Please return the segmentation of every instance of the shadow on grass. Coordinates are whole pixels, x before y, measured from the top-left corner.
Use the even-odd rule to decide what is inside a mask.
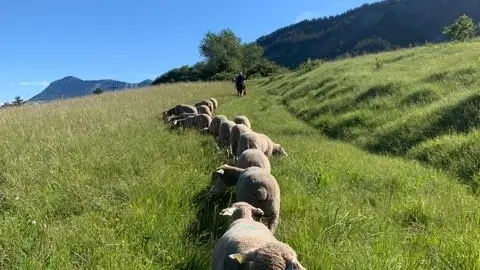
[[[187,241],[189,241],[196,245],[213,244],[226,230],[229,224],[229,219],[219,215],[220,211],[233,203],[235,199],[234,194],[230,190],[221,196],[216,196],[210,193],[210,187],[206,187],[198,193],[197,193],[192,202],[196,212],[196,216],[195,220],[191,222],[184,235]]]
[[[423,126],[421,122],[408,122],[380,135],[373,141],[366,146],[367,150],[375,153],[379,153],[399,155],[404,155],[413,147],[422,142],[444,134],[453,133],[466,133],[475,128],[480,127],[480,94],[474,94],[452,106],[444,109],[429,117],[430,120],[424,120]]]

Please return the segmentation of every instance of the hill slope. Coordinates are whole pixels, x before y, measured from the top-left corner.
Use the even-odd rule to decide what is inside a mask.
[[[433,169],[424,168],[416,162],[372,155],[345,143],[328,140],[314,128],[291,116],[278,99],[262,90],[259,83],[250,86],[249,95],[241,99],[236,97],[231,84],[183,84],[120,92],[44,104],[5,109],[0,115],[0,223],[0,266],[4,269],[28,268],[177,269],[210,269],[210,252],[215,241],[225,230],[226,220],[217,214],[228,203],[229,197],[216,199],[207,195],[211,172],[226,160],[216,151],[212,138],[194,131],[178,132],[170,130],[157,118],[161,111],[179,103],[191,103],[212,96],[219,100],[220,106],[216,113],[232,117],[243,113],[251,119],[254,130],[264,133],[283,145],[290,155],[285,159],[271,158],[273,175],[278,179],[282,192],[281,214],[277,237],[293,246],[306,269],[394,269],[474,268],[480,255],[480,234],[478,230],[480,203],[477,198],[451,178]],[[338,69],[345,68],[345,63],[338,63]],[[282,92],[294,87],[282,86]],[[312,79],[308,73],[302,77]]]
[[[292,113],[324,132],[329,137],[351,142],[371,152],[402,156],[418,160],[445,170],[462,179],[476,190],[478,185],[480,169],[480,89],[480,40],[468,43],[429,46],[343,60],[324,64],[309,73],[294,73],[265,83],[265,87],[280,97]]]
[[[295,66],[309,58],[331,59],[346,53],[374,52],[397,47],[405,47],[415,44],[422,44],[426,42],[436,42],[445,40],[442,31],[444,27],[450,24],[461,15],[466,14],[477,21],[480,21],[480,0],[387,0],[371,4],[367,4],[340,15],[301,22],[278,30],[257,40],[257,43],[265,49],[265,56],[269,59],[288,67]]]
[[[116,90],[120,90],[128,88],[139,88],[148,86],[153,82],[150,80],[146,80],[139,83],[129,83],[112,80],[89,80],[85,81],[72,76],[68,76],[52,83],[40,93],[28,100],[31,102],[34,101],[44,101],[67,98],[77,97],[92,94],[95,89],[99,88],[106,92],[111,91],[110,87],[115,86]]]

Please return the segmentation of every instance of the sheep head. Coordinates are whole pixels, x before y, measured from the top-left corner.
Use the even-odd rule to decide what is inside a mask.
[[[273,147],[272,155],[277,156],[283,156],[287,157],[288,155],[284,148],[279,144],[276,144],[274,148]]]
[[[230,216],[234,220],[241,218],[252,218],[255,216],[263,216],[264,214],[263,210],[259,208],[254,207],[251,205],[245,202],[238,202],[236,203],[235,203],[230,207],[223,209],[220,213],[220,215],[226,216]]]
[[[225,170],[220,168],[213,172],[211,176],[211,187],[210,192],[216,195],[219,195],[225,192],[229,187],[229,186],[225,181],[224,179],[225,175]]]

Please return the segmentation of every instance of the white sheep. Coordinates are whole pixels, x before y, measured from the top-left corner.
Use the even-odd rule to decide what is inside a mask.
[[[251,123],[249,119],[245,116],[241,115],[242,116],[237,116],[232,120],[237,124],[243,124],[249,128],[251,129]]]
[[[231,186],[236,186],[235,191],[236,201],[241,202],[246,202],[263,210],[267,219],[267,227],[274,233],[278,224],[278,221],[280,213],[280,188],[275,177],[264,169],[259,167],[249,167],[244,169],[228,165],[222,165],[213,172],[211,176],[211,188],[210,192],[216,195],[221,195]]]
[[[232,222],[227,230],[217,242],[212,250],[212,270],[218,270],[241,269],[242,265],[249,265],[249,269],[273,269],[277,270],[293,269],[306,270],[298,261],[296,252],[289,246],[277,240],[269,229],[263,224],[254,220],[254,217],[264,215],[263,211],[245,202],[237,202],[231,206],[222,210],[219,215],[231,217]]]
[[[187,128],[194,128],[202,130],[207,130],[210,125],[211,121],[211,117],[209,115],[205,114],[199,114],[197,115],[188,117],[184,119],[180,120],[175,120],[170,122],[169,127],[172,128],[180,127]]]
[[[210,124],[209,130],[210,134],[211,134],[215,137],[218,137],[219,133],[219,129],[221,122],[226,121],[228,120],[226,116],[222,115],[217,115],[212,118],[211,126]]]
[[[214,98],[212,97],[208,99],[213,103],[214,109],[217,109],[219,104],[218,105],[218,101]]]
[[[225,147],[227,151],[227,154],[231,154],[230,139],[230,135],[232,127],[236,125],[233,121],[228,120],[227,121],[223,121],[220,125],[218,135],[219,133],[218,140],[219,144],[221,148]]]
[[[298,260],[296,252],[287,244],[284,243],[277,240],[262,245],[262,246],[245,251],[232,254],[228,256],[240,265],[248,265],[248,269],[261,269],[284,270],[307,270]]]
[[[167,120],[170,122],[176,120],[180,120],[185,119],[191,116],[195,116],[199,114],[197,113],[183,113],[179,115],[173,115],[168,117]]]
[[[237,147],[239,139],[241,134],[251,131],[251,129],[247,126],[243,124],[236,124],[231,128],[230,137],[229,137],[231,149],[233,154],[236,156],[237,151]]]
[[[189,105],[183,104],[179,104],[172,108],[167,110],[162,113],[163,119],[167,120],[167,118],[173,115],[179,115],[183,113],[198,113],[198,111],[196,107]]]
[[[258,167],[265,169],[267,172],[271,173],[271,165],[268,158],[267,158],[263,152],[257,149],[247,149],[239,156],[235,164],[235,167],[246,169],[246,168],[255,166]]]
[[[193,105],[196,107],[200,107],[199,106],[203,105],[207,106],[210,110],[212,112],[214,111],[215,107],[214,103],[210,100],[204,100],[200,102],[199,102]]]
[[[272,155],[275,156],[289,156],[281,145],[273,142],[266,134],[258,133],[253,131],[249,131],[251,132],[246,132],[241,135],[238,142],[236,156],[238,157],[241,153],[247,149],[256,149],[260,150],[268,157]]]
[[[210,109],[207,105],[199,105],[198,107],[197,105],[197,110],[199,114],[208,114],[210,116],[212,115],[212,111]]]

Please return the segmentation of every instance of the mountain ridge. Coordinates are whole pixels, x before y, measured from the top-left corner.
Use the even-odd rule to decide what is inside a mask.
[[[105,92],[116,90],[132,89],[144,87],[151,85],[152,80],[148,79],[137,83],[130,83],[111,79],[89,80],[84,80],[74,76],[67,76],[49,84],[45,89],[38,94],[28,100],[30,102],[50,101],[52,100],[68,98],[79,97],[93,94],[93,91],[98,88]],[[115,86],[115,90],[111,88]]]
[[[442,42],[447,39],[442,32],[444,27],[451,24],[455,19],[464,14],[478,22],[480,18],[480,0],[386,0],[373,3],[367,3],[338,15],[302,21],[281,28],[267,35],[261,36],[255,42],[264,48],[264,56],[270,60],[287,67],[294,67],[310,58],[331,60],[346,54],[354,55],[368,53],[372,53],[423,44],[427,42],[435,43]]]

